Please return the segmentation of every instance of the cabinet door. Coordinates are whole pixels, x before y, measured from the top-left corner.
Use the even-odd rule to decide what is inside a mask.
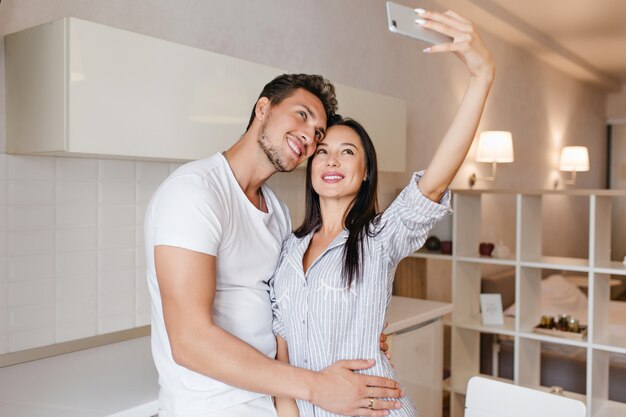
[[[390,351],[395,368],[396,374],[406,393],[415,402],[420,415],[439,417],[442,411],[443,345],[442,321],[439,319],[423,327],[404,333],[392,335],[390,339]]]

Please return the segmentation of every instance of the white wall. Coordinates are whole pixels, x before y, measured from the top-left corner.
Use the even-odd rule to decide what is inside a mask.
[[[145,323],[148,315],[142,266],[141,231],[142,214],[149,191],[172,169],[168,164],[28,157],[0,156],[0,353]],[[320,73],[337,82],[401,98],[408,102],[408,136],[407,165],[412,169],[424,169],[453,116],[467,82],[466,70],[454,56],[429,56],[421,53],[422,44],[387,32],[383,1],[337,0],[300,1],[288,0],[261,1],[253,0],[109,0],[4,0],[0,5],[0,31],[2,35],[65,16],[73,16],[297,72]],[[481,128],[512,130],[515,142],[515,164],[500,165],[496,184],[480,185],[501,188],[550,188],[558,175],[556,168],[559,150],[565,143],[589,146],[592,171],[579,175],[578,186],[593,189],[604,185],[605,143],[604,135],[605,93],[568,77],[521,50],[503,42],[483,31],[483,36],[492,50],[497,67],[497,76]],[[484,239],[514,242],[508,227],[515,217],[509,202],[487,204]],[[300,218],[303,205],[302,189],[303,171],[270,180],[291,207],[296,219]],[[576,238],[544,243],[546,252],[586,255],[576,243],[585,232],[574,226],[570,232]],[[385,206],[409,177],[409,172],[402,175],[382,174],[381,204]],[[452,186],[465,188],[471,171],[487,174],[487,165],[472,163],[474,150]],[[5,148],[5,81],[0,82],[0,150]],[[76,270],[66,270],[68,257],[74,263],[82,256],[86,259]],[[4,53],[0,55],[0,74],[4,80]],[[420,5],[437,8],[434,2],[420,0]],[[405,0],[399,2],[414,6],[416,2]],[[91,218],[79,220],[88,211]]]

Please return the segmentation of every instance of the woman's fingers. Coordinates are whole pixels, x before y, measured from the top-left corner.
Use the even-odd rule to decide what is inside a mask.
[[[471,21],[463,16],[452,10],[449,10],[445,12],[444,15],[449,16],[461,22],[467,23],[468,24],[473,25]]]
[[[425,52],[431,53],[452,52],[464,52],[470,49],[470,43],[466,41],[466,42],[449,43],[433,45],[423,51]]]
[[[470,21],[453,12],[454,14],[441,13],[429,11],[425,11],[422,13],[417,13],[417,17],[422,19],[428,22],[435,22],[446,27],[448,27],[461,32],[471,32],[474,30],[473,25]],[[438,30],[435,28],[441,26],[436,26],[431,29]],[[460,17],[461,19],[457,18],[456,16]]]

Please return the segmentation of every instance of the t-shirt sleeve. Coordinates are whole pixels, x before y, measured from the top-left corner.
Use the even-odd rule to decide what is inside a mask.
[[[179,247],[216,256],[222,236],[226,212],[217,192],[210,187],[199,177],[195,177],[190,175],[174,179],[164,185],[160,191],[154,206],[154,246],[163,245]]]
[[[270,297],[272,306],[273,320],[272,328],[275,336],[280,336],[287,341],[286,331],[281,310],[278,306],[274,284],[274,277],[270,281]]]
[[[383,213],[379,224],[381,241],[384,246],[384,251],[391,266],[395,266],[402,259],[422,247],[429,232],[436,223],[447,215],[452,212],[450,205],[450,190],[446,191],[439,202],[435,202],[424,196],[418,187],[418,183],[425,172],[421,171],[413,174],[412,178],[409,183],[387,209]]]
[[[275,272],[269,282],[269,290],[273,316],[273,332],[275,336],[280,336],[284,339],[287,340],[286,326],[284,320],[283,310],[279,306],[279,302],[275,285],[276,280],[280,270],[283,261],[286,255],[286,247],[289,240],[288,236],[283,243],[282,250],[276,267]]]

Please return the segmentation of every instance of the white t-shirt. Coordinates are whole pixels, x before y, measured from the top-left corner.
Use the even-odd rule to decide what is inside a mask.
[[[162,304],[154,264],[154,247],[158,245],[174,246],[212,255],[217,257],[217,277],[213,316],[215,323],[270,357],[275,357],[276,349],[272,328],[272,314],[268,283],[276,267],[283,239],[292,231],[288,209],[265,184],[262,189],[269,213],[258,210],[248,199],[239,185],[223,155],[217,154],[210,158],[189,163],[179,168],[167,178],[154,194],[147,209],[145,221],[145,238],[147,278],[151,296],[152,352],[159,375],[161,406],[177,414],[194,415],[222,409],[254,399],[263,395],[235,388],[174,363],[164,322]]]

